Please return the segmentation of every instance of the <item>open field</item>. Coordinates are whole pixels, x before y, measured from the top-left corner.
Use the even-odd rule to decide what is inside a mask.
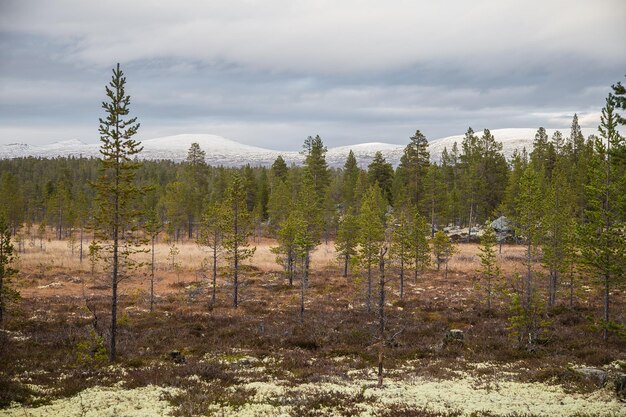
[[[148,310],[148,271],[137,271],[132,279],[122,282],[118,338],[119,362],[109,366],[103,353],[108,333],[110,302],[105,273],[99,267],[93,277],[87,259],[81,264],[65,242],[48,241],[43,252],[37,245],[20,254],[17,286],[23,298],[19,304],[10,305],[6,329],[0,339],[0,415],[61,415],[74,416],[125,415],[262,415],[479,416],[626,415],[626,408],[612,392],[611,382],[603,386],[575,371],[575,367],[592,366],[606,371],[610,378],[626,369],[626,341],[614,335],[604,344],[594,323],[601,309],[601,297],[589,286],[579,286],[573,308],[567,305],[567,288],[561,287],[557,306],[548,310],[540,344],[534,352],[519,348],[509,331],[509,300],[498,295],[494,312],[485,312],[482,293],[475,286],[479,263],[476,245],[462,245],[450,263],[449,278],[430,268],[413,281],[413,272],[408,273],[404,300],[399,299],[397,268],[388,268],[387,333],[399,335],[385,348],[385,387],[377,389],[375,370],[378,358],[376,314],[365,309],[365,281],[359,272],[343,279],[332,244],[319,246],[314,254],[303,322],[298,316],[299,282],[290,288],[269,249],[274,242],[264,239],[243,271],[240,308],[231,308],[231,284],[224,269],[220,269],[216,306],[209,307],[208,283],[200,271],[207,253],[193,243],[179,244],[178,269],[167,259],[170,246],[161,242],[157,247],[157,301],[154,313]],[[504,246],[500,261],[507,276],[522,270],[523,246]],[[625,294],[614,291],[612,313],[616,321],[626,322]],[[465,340],[461,343],[443,343],[448,329],[464,330]],[[538,278],[538,285],[545,287],[545,278]]]

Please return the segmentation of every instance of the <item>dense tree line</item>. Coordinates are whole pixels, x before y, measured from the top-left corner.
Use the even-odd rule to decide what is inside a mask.
[[[603,322],[606,337],[611,326],[609,313],[611,287],[624,284],[626,200],[626,144],[618,128],[624,125],[625,93],[619,82],[607,99],[597,136],[584,137],[575,114],[569,134],[557,132],[549,138],[544,128],[538,128],[531,153],[522,148],[507,160],[502,151],[502,145],[487,128],[480,134],[469,128],[461,142],[443,151],[435,163],[431,157],[426,137],[418,130],[410,138],[398,167],[394,168],[379,151],[364,170],[350,151],[342,169],[329,169],[325,159],[326,148],[320,136],[306,138],[303,146],[304,166],[288,166],[280,156],[271,167],[214,167],[206,165],[204,151],[196,144],[191,145],[186,162],[156,161],[127,161],[133,173],[128,190],[142,190],[142,199],[129,199],[127,210],[137,214],[132,224],[119,224],[121,234],[137,228],[154,243],[163,229],[172,241],[192,240],[213,249],[213,284],[218,255],[224,253],[232,266],[233,304],[237,307],[238,263],[252,254],[248,239],[265,235],[278,240],[274,250],[290,284],[300,277],[302,316],[310,271],[310,254],[322,241],[334,240],[341,259],[344,277],[354,268],[364,271],[367,278],[366,307],[371,311],[374,273],[388,259],[398,266],[402,298],[406,271],[413,270],[415,278],[429,264],[433,249],[437,268],[445,268],[454,248],[442,230],[445,226],[469,227],[470,240],[475,227],[504,214],[511,219],[519,237],[527,244],[526,270],[519,284],[518,299],[520,333],[532,343],[538,323],[534,315],[539,275],[536,254],[547,271],[548,305],[555,305],[559,289],[567,288],[571,305],[577,279],[595,280],[602,284],[605,303]],[[43,245],[43,233],[49,229],[58,238],[80,239],[81,260],[83,235],[102,229],[103,170],[99,159],[71,158],[20,158],[0,161],[0,212],[22,249],[27,238]],[[486,282],[487,306],[491,310],[494,282],[500,274],[492,248],[494,237],[488,233],[482,251],[481,261]]]

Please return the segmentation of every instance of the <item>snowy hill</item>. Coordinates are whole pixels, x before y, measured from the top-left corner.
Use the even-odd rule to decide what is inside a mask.
[[[526,128],[508,128],[506,129],[495,129],[490,131],[497,141],[502,142],[503,146],[503,152],[507,158],[511,157],[515,149],[521,151],[524,147],[529,153],[532,151],[534,138],[538,129]],[[449,152],[456,141],[460,152],[464,134],[432,140],[429,143],[429,148],[432,160],[439,160],[442,151],[445,147]],[[563,128],[565,129],[545,129],[549,139],[558,130],[560,131],[565,139],[570,136],[570,128]],[[583,128],[582,131],[586,138],[592,134],[597,134],[597,129],[591,128]],[[482,136],[483,131],[476,131],[475,133],[478,137]]]
[[[192,143],[197,142],[206,153],[207,163],[211,165],[238,166],[249,164],[253,166],[261,165],[270,166],[279,154],[290,164],[301,164],[304,158],[300,153],[293,151],[277,151],[243,144],[216,135],[204,134],[181,134],[172,136],[143,140],[144,151],[140,154],[142,159],[184,161]],[[99,157],[99,144],[87,144],[75,139],[39,146],[17,143],[0,145],[0,159],[6,159],[31,156],[44,158],[63,157]],[[388,162],[396,166],[399,162],[406,144],[401,145],[377,142],[371,142],[333,148],[329,148],[326,157],[328,164],[332,167],[342,167],[351,149],[354,153],[360,166],[365,167],[370,163],[377,151],[381,151]],[[515,149],[525,148],[530,152],[536,129],[496,129],[491,131],[497,140],[502,142],[505,155],[509,158]],[[438,160],[445,146],[450,151],[455,141],[461,146],[463,134],[431,140],[429,148],[432,160]],[[582,129],[585,136],[596,133],[596,129]],[[560,130],[565,137],[569,136],[569,129]],[[547,129],[550,138],[556,129]],[[479,130],[476,135],[483,135]]]

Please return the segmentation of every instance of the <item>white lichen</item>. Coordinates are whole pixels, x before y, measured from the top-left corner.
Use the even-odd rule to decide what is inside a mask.
[[[53,416],[76,417],[146,417],[171,415],[173,409],[164,398],[164,394],[168,392],[173,394],[177,392],[175,389],[150,386],[128,390],[117,388],[110,388],[96,387],[85,390],[73,397],[54,401],[48,405],[34,408],[14,407],[4,410],[0,410],[0,416],[5,417],[42,417]]]

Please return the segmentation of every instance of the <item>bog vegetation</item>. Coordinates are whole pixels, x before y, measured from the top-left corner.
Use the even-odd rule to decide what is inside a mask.
[[[523,148],[507,160],[498,141],[487,129],[478,133],[469,128],[462,142],[431,159],[427,138],[418,130],[410,138],[398,167],[391,166],[379,152],[368,167],[361,167],[351,151],[342,169],[330,169],[325,162],[325,145],[318,135],[303,141],[304,166],[288,166],[279,156],[271,167],[226,168],[206,165],[204,151],[194,143],[185,162],[139,161],[141,143],[133,138],[139,129],[124,88],[126,81],[118,65],[106,90],[105,117],[100,120],[101,158],[14,159],[0,161],[0,319],[5,330],[1,339],[0,405],[43,401],[28,384],[52,385],[52,377],[72,378],[48,398],[68,396],[90,386],[110,384],[122,371],[129,388],[164,384],[186,390],[188,399],[172,390],[170,402],[182,416],[213,412],[221,404],[234,410],[250,404],[254,394],[228,366],[253,367],[248,378],[262,378],[255,368],[262,365],[268,376],[314,383],[350,370],[376,368],[377,386],[384,387],[386,366],[391,374],[412,362],[424,378],[468,367],[458,362],[441,365],[440,360],[464,358],[469,361],[553,363],[542,371],[519,373],[527,380],[573,384],[581,382],[564,364],[574,362],[604,365],[625,359],[626,337],[623,290],[626,270],[626,142],[618,129],[625,124],[626,93],[618,82],[606,99],[597,136],[584,137],[574,114],[570,132],[548,134],[539,127],[530,154]],[[56,282],[59,274],[75,274],[81,293],[54,298],[30,289],[49,277]],[[311,410],[326,402],[341,401],[348,416],[358,404],[376,401],[353,391],[337,399],[318,397]],[[73,261],[61,270],[40,260],[61,241]],[[443,338],[450,328],[472,329],[467,336]],[[322,250],[332,254],[332,262],[314,262]],[[279,404],[274,404],[305,412],[306,403]],[[462,238],[451,238],[450,229],[467,229]],[[53,369],[43,363],[51,354],[58,362]],[[496,218],[511,229],[491,227]],[[241,351],[255,353],[245,363]],[[29,319],[44,309],[46,318]],[[261,266],[257,247],[266,255]],[[66,375],[89,375],[79,381]],[[118,362],[122,367],[107,367],[107,362]],[[318,373],[307,367],[317,362]],[[176,364],[160,364],[167,357]],[[19,291],[30,294],[19,301]]]

